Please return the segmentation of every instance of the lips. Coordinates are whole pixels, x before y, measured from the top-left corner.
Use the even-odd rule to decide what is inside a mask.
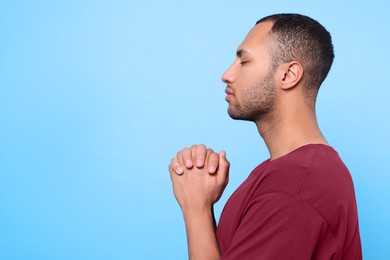
[[[234,90],[232,89],[228,86],[225,90],[225,92],[227,95],[225,98],[226,101],[229,101],[232,97],[233,99],[234,94]]]
[[[229,87],[228,86],[225,90],[225,93],[228,95],[234,95],[234,93],[233,89],[232,89]]]

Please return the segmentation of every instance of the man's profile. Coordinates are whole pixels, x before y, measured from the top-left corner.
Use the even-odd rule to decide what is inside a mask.
[[[320,86],[328,74],[334,58],[333,46],[329,32],[315,20],[299,14],[276,14],[260,19],[238,47],[235,60],[221,78],[227,85],[225,91],[228,104],[228,113],[232,119],[254,121],[270,153],[270,157],[254,169],[226,203],[217,227],[212,207],[220,197],[228,182],[229,164],[224,151],[217,153],[203,145],[193,145],[178,152],[169,166],[175,196],[182,210],[186,226],[190,259],[362,259],[357,210],[353,183],[349,172],[336,151],[327,143],[318,126],[315,110],[315,103]]]

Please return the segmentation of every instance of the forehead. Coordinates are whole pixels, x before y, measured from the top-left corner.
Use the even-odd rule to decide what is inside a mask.
[[[240,45],[238,49],[242,49],[247,51],[250,52],[255,52],[266,49],[268,45],[269,41],[269,33],[272,28],[273,23],[271,22],[262,22],[253,27],[249,32],[243,41]]]

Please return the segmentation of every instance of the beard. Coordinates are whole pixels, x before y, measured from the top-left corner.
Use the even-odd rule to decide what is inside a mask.
[[[275,70],[269,68],[269,72],[263,80],[257,84],[251,87],[242,94],[241,102],[237,104],[233,105],[229,105],[228,112],[229,116],[233,119],[238,120],[243,120],[256,122],[271,112],[275,103],[276,97],[274,86],[274,76]]]

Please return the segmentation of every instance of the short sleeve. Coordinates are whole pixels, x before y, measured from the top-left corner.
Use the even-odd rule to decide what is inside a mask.
[[[296,195],[287,193],[267,193],[259,196],[252,200],[244,214],[229,246],[222,256],[223,260],[243,259],[312,259],[317,247],[318,242],[323,238],[327,228],[327,223],[316,210],[303,200]]]

